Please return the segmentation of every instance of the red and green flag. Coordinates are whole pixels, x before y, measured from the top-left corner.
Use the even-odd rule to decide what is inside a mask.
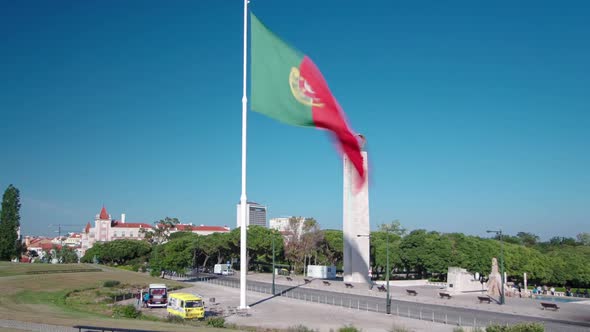
[[[251,106],[252,110],[270,117],[287,124],[293,125],[315,127],[331,131],[337,139],[341,150],[353,164],[361,180],[360,184],[364,183],[366,174],[363,165],[363,158],[359,141],[347,124],[342,109],[331,92],[322,74],[309,57],[289,45],[266,27],[254,14],[250,13],[251,23]]]

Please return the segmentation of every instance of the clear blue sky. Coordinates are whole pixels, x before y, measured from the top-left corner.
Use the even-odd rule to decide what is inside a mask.
[[[252,0],[252,8],[259,18],[280,36],[311,57],[320,68],[350,120],[351,127],[367,136],[371,167],[371,226],[398,218],[405,227],[483,235],[488,228],[501,227],[507,232],[530,231],[545,239],[554,235],[569,236],[589,230],[590,190],[590,4],[586,1],[550,2],[528,1],[420,1]],[[240,194],[242,59],[242,1],[70,1],[4,2],[0,8],[0,186],[3,191],[11,182],[21,190],[23,231],[28,234],[50,234],[49,224],[86,224],[104,206],[116,217],[126,212],[128,221],[150,222],[168,216],[195,223],[236,226],[236,207]],[[324,228],[342,228],[342,162],[326,132],[308,128],[290,127],[251,111],[248,124],[248,199],[267,205],[269,217],[299,215],[315,217]]]

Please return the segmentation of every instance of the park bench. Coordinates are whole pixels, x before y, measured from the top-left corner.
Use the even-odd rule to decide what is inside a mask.
[[[287,276],[286,279],[288,281],[293,281],[293,279],[291,277]]]
[[[478,296],[479,303],[486,302],[489,304],[490,302],[491,304],[491,299],[490,297],[486,297]]]
[[[323,283],[324,285],[329,286],[332,284],[328,281],[324,280]]]
[[[104,332],[108,331],[113,332],[154,332],[154,330],[129,329],[121,328],[108,327],[90,326],[80,325],[76,325],[72,327],[79,330],[79,332],[86,331],[100,331]]]
[[[556,303],[551,303],[541,302],[542,310],[548,309],[552,309],[556,311],[560,309],[559,308]]]
[[[378,290],[381,292],[385,292],[386,290],[385,286],[381,285],[379,287],[378,285]]]
[[[306,284],[311,283],[312,279],[304,278],[305,285]]]
[[[417,291],[409,289],[406,289],[406,291],[408,295],[417,296]]]
[[[350,283],[345,283],[346,288],[353,288],[354,286]]]
[[[442,298],[446,298],[451,299],[452,296],[450,294],[442,292],[440,292],[439,295]]]

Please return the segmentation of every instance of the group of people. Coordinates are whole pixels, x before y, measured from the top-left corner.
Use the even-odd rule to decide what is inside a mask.
[[[136,296],[137,300],[137,304],[139,305],[139,302],[142,301],[142,307],[146,308],[148,307],[148,303],[150,299],[150,296],[149,291],[144,290],[140,290],[137,294]]]
[[[532,293],[534,295],[542,295],[540,294],[547,295],[549,294],[553,296],[555,295],[555,288],[553,287],[549,288],[545,285],[543,286],[537,286],[533,288]]]

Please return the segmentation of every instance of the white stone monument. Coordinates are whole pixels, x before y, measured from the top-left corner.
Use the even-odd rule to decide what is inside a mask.
[[[501,275],[498,270],[498,265],[497,260],[494,256],[492,259],[492,267],[487,284],[487,289],[488,295],[493,296],[500,296],[501,292]]]
[[[478,291],[482,291],[483,287],[479,279],[465,269],[458,267],[448,267],[447,280],[447,285],[446,289],[449,293],[474,292]]]
[[[366,173],[366,180],[364,184],[359,190],[358,185],[359,177],[353,165],[345,154],[343,162],[343,231],[344,243],[343,262],[344,274],[343,276],[344,282],[363,283],[372,283],[369,276],[370,264],[369,266],[370,239],[369,204],[367,155],[367,151],[361,151],[364,162],[363,166]],[[364,147],[364,137],[361,136],[361,147]]]

